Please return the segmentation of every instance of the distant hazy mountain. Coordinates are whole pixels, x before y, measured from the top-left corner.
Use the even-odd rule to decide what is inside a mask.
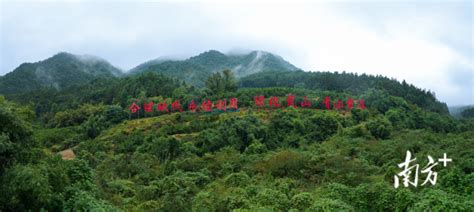
[[[122,72],[103,59],[95,56],[85,55],[75,55],[67,53],[59,53],[45,60],[34,63],[23,63],[13,71],[0,78],[0,94],[16,94],[30,91],[46,87],[50,87],[58,89],[58,90],[72,85],[76,85],[88,82],[93,79],[100,77],[113,77],[121,75]]]
[[[140,65],[130,70],[129,74],[136,74],[146,72],[157,72],[166,75],[182,79],[191,84],[198,86],[202,86],[209,75],[213,73],[227,69],[232,70],[238,78],[250,75],[255,73],[267,71],[292,71],[299,70],[298,68],[286,61],[282,57],[263,51],[253,51],[247,54],[224,54],[215,50],[211,50],[185,60],[167,60],[159,59],[150,61]]]
[[[34,63],[24,63],[11,72],[0,78],[0,93],[5,95],[22,93],[44,88],[54,88],[60,90],[66,87],[86,83],[99,77],[114,77],[122,75],[122,72],[103,59],[98,57],[86,55],[75,55],[67,53],[59,53],[45,60]],[[214,50],[210,50],[193,57],[182,60],[175,60],[167,58],[161,58],[146,62],[130,70],[127,74],[134,75],[146,72],[154,72],[184,80],[189,83],[196,86],[203,86],[206,79],[213,73],[227,69],[232,70],[238,78],[259,72],[270,71],[293,71],[299,69],[279,56],[267,52],[259,51],[253,51],[247,54],[224,54]]]
[[[463,116],[461,115],[463,111],[468,110],[474,108],[474,105],[465,105],[463,106],[450,106],[449,108],[449,112],[453,117],[460,118]]]

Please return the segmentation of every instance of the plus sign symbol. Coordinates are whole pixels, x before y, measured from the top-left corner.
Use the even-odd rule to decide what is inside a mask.
[[[452,162],[452,159],[451,158],[447,158],[447,155],[448,154],[444,153],[443,158],[439,158],[438,161],[443,163],[444,168],[445,167],[447,166],[447,162]]]

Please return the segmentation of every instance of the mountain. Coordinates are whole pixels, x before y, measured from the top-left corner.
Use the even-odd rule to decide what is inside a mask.
[[[463,106],[451,106],[447,109],[449,109],[449,112],[453,117],[460,118],[462,117],[462,113],[465,111],[473,110],[474,109],[474,105],[465,105]]]
[[[177,59],[173,57],[163,56],[143,63],[135,67],[130,70],[129,69],[129,73],[138,73],[143,71],[149,67],[150,66],[156,65],[165,62],[172,61],[185,60],[183,59]]]
[[[13,71],[0,78],[0,94],[17,94],[36,90],[42,88],[53,88],[60,90],[66,87],[85,83],[100,77],[114,77],[122,75],[121,71],[103,59],[95,56],[87,55],[75,55],[63,52],[57,54],[52,57],[45,60],[33,63],[23,63]]]
[[[293,88],[303,88],[311,90],[344,92],[354,95],[363,95],[370,94],[373,101],[389,101],[384,96],[389,95],[402,98],[426,110],[443,114],[449,114],[446,104],[438,101],[433,92],[418,88],[412,85],[382,76],[360,75],[342,72],[303,72],[279,56],[263,51],[254,51],[244,54],[224,54],[218,51],[211,50],[192,57],[182,60],[166,58],[159,58],[142,64],[129,71],[122,81],[114,78],[122,75],[121,71],[100,58],[92,56],[80,56],[67,53],[60,53],[48,59],[35,63],[24,63],[12,72],[0,78],[0,94],[12,97],[14,93],[17,101],[28,99],[23,95],[17,95],[27,93],[30,97],[36,95],[28,93],[47,93],[48,99],[53,98],[51,92],[58,91],[67,96],[82,96],[86,99],[97,100],[105,100],[100,98],[106,96],[107,102],[116,101],[126,102],[130,96],[136,96],[143,90],[147,94],[157,93],[153,90],[163,90],[166,86],[156,80],[150,84],[155,84],[159,87],[143,86],[147,78],[165,79],[175,85],[178,80],[183,80],[189,84],[198,87],[203,87],[210,74],[227,69],[231,69],[239,80],[240,88],[288,87]],[[127,92],[113,93],[127,86]],[[381,108],[380,112],[386,112],[387,108]],[[367,92],[372,89],[379,90],[376,92]],[[149,74],[160,74],[164,76],[154,76]],[[45,88],[50,91],[37,91]],[[115,80],[102,80],[106,78]]]
[[[300,69],[286,61],[282,57],[263,51],[253,51],[247,54],[224,54],[215,50],[211,50],[185,60],[168,60],[158,59],[147,62],[136,67],[130,70],[129,74],[137,74],[145,72],[156,72],[181,79],[195,86],[203,86],[205,81],[211,74],[225,69],[229,69],[233,71],[237,78],[244,77],[256,73],[270,71],[295,71]]]

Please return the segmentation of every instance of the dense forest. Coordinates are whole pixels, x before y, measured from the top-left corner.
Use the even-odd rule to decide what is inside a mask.
[[[403,81],[401,83],[394,79],[390,79],[383,76],[373,76],[364,74],[360,75],[344,72],[340,73],[336,72],[309,72],[300,71],[296,72],[263,72],[243,78],[241,83],[243,87],[274,87],[279,86],[288,87],[305,88],[313,90],[328,90],[342,92],[347,92],[356,95],[360,95],[368,89],[372,88],[384,91],[393,96],[401,97],[412,103],[424,109],[439,113],[448,114],[448,109],[446,104],[438,101],[433,92],[421,89],[414,86]]]
[[[456,119],[448,114],[446,104],[439,102],[431,92],[385,77],[345,73],[285,71],[277,72],[265,71],[237,79],[231,70],[211,74],[199,86],[152,71],[121,77],[100,77],[60,89],[45,87],[22,93],[5,93],[0,98],[0,211],[76,210],[135,211],[345,211],[424,211],[471,211],[474,207],[474,120],[472,116]],[[397,165],[403,162],[408,149],[423,168],[428,162],[428,157],[441,158],[445,152],[453,161],[446,167],[439,165],[432,169],[438,173],[437,184],[394,188],[394,176],[401,171]],[[213,100],[238,98],[238,110],[202,112],[162,112],[155,109],[148,113],[144,111],[144,104],[151,101],[158,103],[179,100],[184,108],[188,108],[191,101],[200,103],[207,99]],[[339,99],[344,99],[365,99],[365,108],[337,108],[333,105]],[[295,103],[309,99],[311,107],[285,107],[288,94],[296,96]],[[255,107],[254,96],[265,96],[265,107]],[[269,97],[277,97],[281,108],[270,107]],[[132,113],[128,108],[133,102],[140,106],[138,113]],[[324,103],[325,96],[332,100],[329,110]],[[424,180],[426,174],[421,173],[419,178]]]

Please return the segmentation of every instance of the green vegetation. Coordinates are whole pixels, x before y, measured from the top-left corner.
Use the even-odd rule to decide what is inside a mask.
[[[305,211],[392,211],[397,210],[470,211],[474,206],[473,197],[474,183],[474,119],[456,119],[448,115],[443,104],[438,102],[431,93],[403,83],[381,77],[323,73],[263,73],[237,81],[230,71],[212,73],[205,83],[207,87],[195,87],[181,81],[151,72],[120,78],[99,79],[59,90],[43,89],[23,94],[8,95],[8,99],[0,98],[0,211],[73,210],[130,211]],[[232,97],[239,98],[239,109],[226,112],[195,113],[188,111],[180,113],[163,113],[155,111],[145,116],[143,110],[131,115],[127,109],[132,101],[142,106],[144,102],[180,100],[185,108],[192,99],[198,102],[208,98],[214,100]],[[403,162],[407,149],[413,153],[421,170],[428,162],[428,154],[437,160],[445,153],[454,160],[445,167],[438,165],[434,169],[438,174],[437,184],[395,189],[393,185],[394,176],[402,170],[396,165]],[[311,108],[254,108],[253,97],[259,95],[279,97],[282,106],[289,93],[296,95],[296,103],[306,96],[313,101]],[[330,96],[331,100],[353,98],[366,100],[367,109],[337,110],[325,110],[322,101],[325,96]],[[74,155],[65,158],[64,150],[73,151]],[[425,180],[426,174],[420,174],[420,181]]]
[[[328,90],[340,92],[346,92],[352,95],[360,95],[370,89],[377,89],[367,97],[367,102],[371,102],[372,98],[381,101],[390,101],[391,96],[400,97],[424,109],[439,113],[448,114],[448,109],[446,104],[438,101],[432,92],[420,89],[412,85],[408,84],[404,81],[400,83],[396,80],[381,76],[373,76],[364,74],[360,75],[342,72],[343,73],[319,72],[308,72],[299,71],[295,72],[263,72],[255,74],[251,76],[245,77],[241,80],[241,87],[285,87],[304,88],[314,90]],[[385,104],[386,108],[380,112],[384,112],[389,107],[393,106]]]
[[[462,111],[461,113],[461,117],[464,118],[474,118],[474,107],[470,107],[472,108],[468,108]]]
[[[0,93],[6,95],[12,95],[34,91],[47,88],[58,90],[71,86],[83,84],[98,78],[108,78],[121,75],[122,73],[119,69],[115,68],[106,61],[97,57],[85,55],[74,55],[67,53],[58,53],[52,57],[40,62],[32,63],[24,63],[13,71],[0,78]]]
[[[223,96],[225,93],[230,92],[235,92],[237,89],[237,83],[235,78],[233,74],[230,70],[227,69],[222,72],[218,72],[211,75],[207,80],[205,84],[208,89],[210,94],[216,96]]]
[[[198,87],[202,87],[209,76],[218,71],[230,68],[238,78],[250,75],[259,72],[263,72],[271,70],[278,71],[294,71],[299,69],[297,68],[280,57],[267,52],[259,51],[253,51],[247,54],[230,54],[226,55],[215,50],[211,50],[185,60],[160,60],[150,61],[140,65],[130,71],[132,75],[147,72],[153,72],[180,79],[191,85]]]

